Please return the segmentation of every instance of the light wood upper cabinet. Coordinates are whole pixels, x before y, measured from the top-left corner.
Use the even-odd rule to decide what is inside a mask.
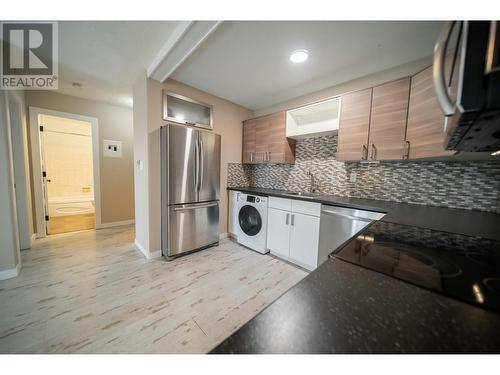
[[[286,118],[285,112],[280,112],[269,115],[249,120],[243,122],[243,163],[284,163],[293,164],[295,160],[295,140],[286,138]]]
[[[413,76],[411,80],[411,86],[408,115],[406,139],[409,143],[409,159],[413,159],[430,157],[447,156],[453,155],[455,151],[448,151],[444,150],[445,133],[444,128],[444,124],[445,118],[435,95],[432,76],[432,66],[431,66]]]
[[[410,87],[410,76],[402,79],[377,86],[373,88],[370,123],[369,138],[369,160],[400,160],[404,158],[405,154],[405,137],[407,116]]]
[[[340,121],[338,139],[337,159],[346,161],[353,160],[365,160],[367,156],[368,139],[370,122],[370,117],[372,97],[372,88],[367,89],[354,92],[342,96],[341,101]]]
[[[256,127],[257,123],[255,119],[251,119],[243,122],[243,138],[242,147],[243,151],[242,156],[243,163],[253,163],[256,151]]]

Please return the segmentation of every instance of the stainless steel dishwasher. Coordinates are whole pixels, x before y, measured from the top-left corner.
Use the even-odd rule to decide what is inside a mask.
[[[318,265],[324,262],[332,252],[342,245],[366,227],[373,221],[381,219],[385,214],[380,212],[361,210],[336,206],[322,205],[321,211]]]

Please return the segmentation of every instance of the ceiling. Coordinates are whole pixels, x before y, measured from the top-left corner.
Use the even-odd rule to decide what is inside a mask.
[[[200,47],[194,51],[174,73],[172,78],[254,110],[258,110],[303,95],[360,77],[432,55],[434,43],[442,26],[441,22],[386,21],[382,22],[339,21],[235,21],[225,22],[214,31]],[[290,53],[297,49],[308,49],[310,58],[303,64],[292,64],[289,59]]]
[[[95,22],[59,22],[59,91],[65,94],[103,101],[121,105],[132,106],[132,87],[142,71],[146,70],[178,23],[174,21],[145,22],[141,21],[117,21]],[[83,84],[81,88],[72,86],[73,81]]]

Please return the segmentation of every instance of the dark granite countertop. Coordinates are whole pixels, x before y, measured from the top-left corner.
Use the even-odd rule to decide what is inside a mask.
[[[449,353],[462,352],[473,353],[500,352],[500,315],[496,314],[412,285],[332,257],[277,300],[271,305],[215,348],[211,353]]]
[[[427,289],[385,274],[333,256],[249,322],[215,348],[211,353],[451,353],[466,352],[471,353],[500,352],[500,338],[496,333],[500,326],[500,314],[429,290],[436,284]],[[317,195],[312,197],[291,195],[279,190],[238,187],[229,189],[256,194],[313,201],[326,204],[385,212],[381,225],[385,235],[397,233],[396,237],[391,239],[396,245],[403,234],[391,226],[407,226],[415,238],[438,235],[435,231],[441,231],[438,247],[442,249],[462,242],[450,233],[500,241],[500,215],[474,211],[442,208],[429,206],[333,196]],[[367,237],[379,234],[373,224],[341,248],[355,247],[354,241],[371,242]],[[428,244],[428,237],[416,245]],[[469,237],[468,243],[475,243],[474,238]],[[407,239],[401,239],[401,244],[408,244]],[[437,285],[439,290],[446,281]]]
[[[447,232],[500,240],[500,214],[491,213],[471,210],[455,209],[423,205],[366,199],[317,194],[310,196],[304,196],[290,195],[287,191],[247,187],[234,187],[229,189],[259,195],[272,196],[318,202],[324,204],[382,212],[386,213],[383,221]]]

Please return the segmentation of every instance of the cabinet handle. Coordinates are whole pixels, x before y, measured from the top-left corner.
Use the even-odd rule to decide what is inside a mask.
[[[253,162],[253,152],[250,152],[250,161]]]
[[[368,156],[368,149],[364,143],[362,146],[362,158],[360,159],[364,160],[367,160]]]
[[[288,212],[286,215],[286,225],[290,224],[289,223],[289,218],[290,214]]]
[[[291,217],[291,226],[294,226],[294,216],[296,215],[292,214]]]
[[[371,148],[371,153],[370,158],[373,160],[375,160],[376,156],[376,149],[374,143],[372,143]]]
[[[408,141],[405,141],[405,145],[406,151],[404,157],[403,155],[403,159],[409,159],[410,149],[410,141],[406,140]]]

